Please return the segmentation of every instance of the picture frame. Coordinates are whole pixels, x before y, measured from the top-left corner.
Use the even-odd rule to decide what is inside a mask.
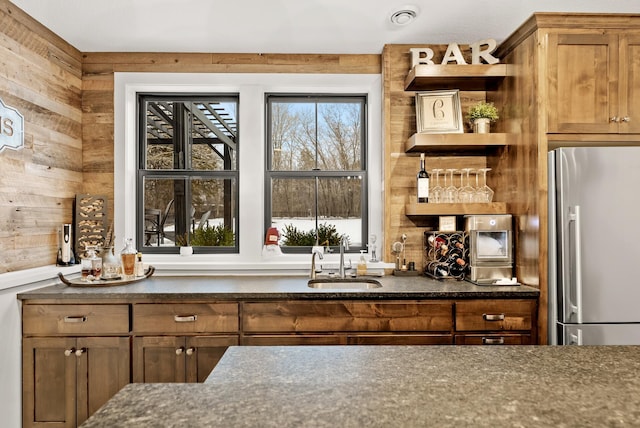
[[[418,92],[415,97],[416,105],[416,115],[417,133],[463,133],[463,124],[459,90],[449,90]]]

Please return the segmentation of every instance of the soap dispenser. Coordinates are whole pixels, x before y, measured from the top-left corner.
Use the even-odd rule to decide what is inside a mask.
[[[363,276],[367,274],[367,266],[366,259],[364,254],[366,250],[360,250],[360,255],[359,260],[357,266],[357,276]]]

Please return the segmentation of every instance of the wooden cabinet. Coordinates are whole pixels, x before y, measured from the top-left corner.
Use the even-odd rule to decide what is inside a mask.
[[[243,345],[349,344],[453,344],[452,327],[452,303],[448,301],[386,301],[382,302],[370,301],[275,301],[271,302],[248,302],[242,304],[242,315]]]
[[[226,303],[181,303],[163,304],[145,303],[133,305],[132,312],[133,334],[139,334],[155,333],[162,334],[217,333],[236,333],[238,329],[238,303],[234,302]]]
[[[516,334],[494,333],[488,333],[486,334],[466,334],[462,335],[458,334],[455,335],[455,344],[458,345],[530,345],[535,344],[531,338],[531,334]]]
[[[553,32],[548,35],[547,57],[548,61],[548,131],[553,133],[640,133],[640,106],[637,101],[640,93],[640,33],[617,30],[608,31],[562,32]]]
[[[148,303],[134,304],[132,309],[133,341],[133,381],[146,383],[157,382],[203,382],[221,358],[228,346],[239,345],[238,333],[239,319],[238,303],[234,302],[225,303],[188,303],[156,304]]]
[[[234,335],[227,336],[153,336],[133,337],[133,382],[151,383],[194,382],[203,382],[213,369],[225,352],[228,346],[238,345],[238,336]]]
[[[125,385],[130,382],[130,340],[128,336],[128,305],[23,305],[23,421],[23,427],[74,427],[79,425]],[[102,337],[93,336],[96,330],[106,336]]]
[[[455,327],[456,335],[455,344],[484,344],[488,345],[503,344],[536,344],[537,303],[535,300],[513,299],[506,299],[504,300],[481,300],[459,301],[455,302]]]
[[[23,304],[23,426],[28,427],[77,427],[129,382],[203,382],[229,346],[244,345],[428,345],[463,344],[527,344],[536,342],[536,299],[472,300],[284,300],[199,303],[67,304]]]
[[[491,345],[536,344],[537,301],[533,299],[473,299],[457,301],[306,301],[247,302],[242,304],[242,345],[409,345],[480,344]]]

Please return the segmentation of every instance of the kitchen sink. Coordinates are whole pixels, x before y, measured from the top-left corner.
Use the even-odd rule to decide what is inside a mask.
[[[316,289],[347,289],[351,290],[356,289],[373,289],[382,287],[381,283],[374,279],[366,278],[347,278],[343,279],[339,278],[325,278],[321,279],[312,279],[308,281],[308,287]]]

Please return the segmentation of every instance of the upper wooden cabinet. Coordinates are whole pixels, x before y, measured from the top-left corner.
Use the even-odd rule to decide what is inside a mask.
[[[566,32],[551,32],[548,36],[548,133],[640,133],[640,104],[637,100],[640,95],[640,32],[635,33],[621,30]]]

